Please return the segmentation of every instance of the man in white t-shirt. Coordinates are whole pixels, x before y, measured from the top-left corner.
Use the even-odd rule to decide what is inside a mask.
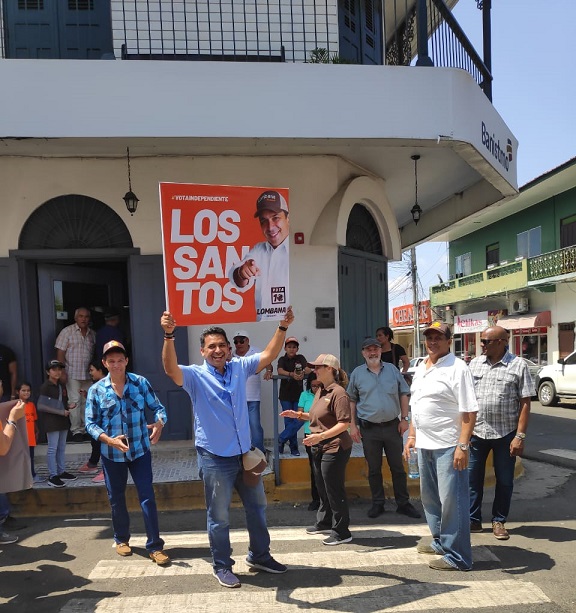
[[[289,301],[289,227],[288,206],[284,197],[276,191],[268,190],[259,196],[254,217],[258,218],[265,241],[258,243],[249,251],[241,262],[232,266],[228,274],[230,280],[242,291],[248,291],[255,283],[255,298],[256,320],[280,319],[287,309]]]
[[[406,458],[411,448],[417,447],[420,473],[421,498],[432,539],[431,544],[418,543],[417,549],[419,553],[443,556],[431,560],[428,565],[435,570],[471,570],[472,562],[469,516],[469,484],[468,477],[469,445],[478,409],[472,376],[467,364],[450,353],[451,333],[448,326],[441,322],[434,322],[423,331],[425,339],[428,356],[416,369],[411,390],[411,405],[412,419],[405,449]]]
[[[248,377],[246,384],[246,396],[249,414],[250,429],[252,445],[265,453],[264,440],[264,434],[260,419],[261,381],[259,373]],[[251,346],[248,333],[244,330],[239,330],[234,333],[233,340],[234,345],[233,356],[241,357],[261,353],[261,350]],[[265,379],[269,379],[273,371],[272,366],[268,365],[265,369]]]

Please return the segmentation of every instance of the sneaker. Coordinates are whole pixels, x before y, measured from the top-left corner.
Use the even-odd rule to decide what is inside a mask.
[[[439,555],[437,551],[429,544],[421,542],[417,544],[417,552],[420,554],[424,554]]]
[[[470,532],[473,533],[482,533],[483,531],[482,522],[472,521],[470,523]]]
[[[162,566],[168,565],[171,561],[169,557],[161,549],[156,551],[152,552],[148,555],[157,565]]]
[[[55,477],[50,477],[47,482],[49,486],[59,488],[65,487],[65,483],[58,477],[60,476],[53,476]]]
[[[301,455],[299,450],[298,449],[295,449],[291,450],[291,455],[295,457],[300,457]]]
[[[73,481],[77,479],[77,476],[74,475],[68,472],[64,472],[57,476],[63,481]]]
[[[105,482],[104,472],[102,471],[100,471],[92,480],[93,483],[101,483]]]
[[[124,557],[132,555],[132,551],[131,548],[128,543],[117,543],[116,546],[116,551],[120,556]]]
[[[409,517],[417,519],[421,518],[421,514],[417,510],[410,502],[409,502],[397,508],[397,513],[405,515]]]
[[[284,565],[271,558],[265,561],[257,562],[250,560],[250,558],[246,558],[246,562],[249,567],[252,568],[275,574],[280,574],[284,573],[289,569]]]
[[[352,541],[352,536],[350,535],[349,537],[345,538],[338,536],[336,536],[332,535],[322,541],[323,544],[329,546],[334,546],[350,542]]]
[[[217,579],[221,586],[229,588],[238,588],[242,586],[238,578],[234,575],[230,569],[224,568],[223,569],[213,570],[213,576]]]
[[[306,528],[306,533],[312,535],[316,534],[329,535],[331,534],[331,530],[330,528],[326,528],[318,527],[314,525]]]
[[[505,527],[503,522],[496,521],[492,523],[492,530],[494,535],[496,539],[501,540],[508,540],[510,537],[508,532]]]
[[[85,474],[95,474],[99,471],[98,466],[95,466],[91,465],[87,462],[77,470],[80,471],[78,472]]]
[[[9,534],[4,532],[0,532],[0,545],[5,545],[14,543],[18,541],[18,537]]]
[[[26,529],[27,525],[20,521],[9,515],[5,519],[2,525],[3,528],[7,528],[11,531],[16,531]]]
[[[456,571],[460,570],[457,567],[453,566],[447,562],[444,558],[437,558],[439,559],[430,560],[427,565],[434,570],[451,571]]]
[[[33,483],[40,484],[38,483],[43,483],[47,480],[46,478],[39,475],[35,475],[33,478]]]
[[[320,503],[319,501],[315,500],[314,500],[310,502],[308,506],[308,511],[315,511],[319,509]]]
[[[367,513],[368,518],[375,518],[381,515],[385,512],[384,505],[382,504],[373,504],[372,506]]]

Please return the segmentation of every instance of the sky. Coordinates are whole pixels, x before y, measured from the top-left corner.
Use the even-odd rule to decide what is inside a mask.
[[[545,3],[540,0],[492,0],[492,48],[493,104],[519,142],[518,157],[518,183],[519,187],[576,156],[576,120],[573,106],[576,100],[576,70],[574,66],[574,41],[576,37],[576,0],[551,0]],[[420,299],[428,299],[428,287],[439,283],[438,274],[444,279],[448,278],[448,243],[435,242],[417,247],[417,264]],[[396,306],[412,303],[412,287],[409,272],[411,259],[404,253],[403,261],[389,263],[389,284],[390,310]],[[459,0],[453,13],[478,53],[482,56],[482,16],[475,0]],[[550,8],[544,11],[544,3]]]

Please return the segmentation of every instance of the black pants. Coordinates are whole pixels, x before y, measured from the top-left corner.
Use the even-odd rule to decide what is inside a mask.
[[[381,424],[373,424],[367,425],[361,420],[360,428],[364,453],[368,466],[368,478],[373,504],[385,505],[385,497],[382,473],[382,453],[384,450],[391,473],[395,499],[398,506],[402,506],[409,501],[409,494],[407,484],[407,478],[402,459],[403,447],[403,440],[398,430],[399,420],[395,419]]]
[[[316,485],[320,499],[320,506],[317,512],[316,527],[332,530],[332,535],[347,538],[351,536],[349,529],[350,518],[345,488],[345,469],[351,454],[351,448],[346,450],[340,449],[335,453],[323,453],[315,446],[313,450],[313,463],[315,474]]]
[[[92,438],[91,439],[91,454],[88,463],[92,466],[97,466],[100,460],[101,454],[101,442]]]
[[[310,468],[310,476],[311,492],[311,496],[313,501],[319,501],[320,499],[316,485],[314,470],[313,455],[312,448],[309,446],[305,446],[305,449],[308,456]],[[305,434],[304,437],[305,438],[309,435]]]

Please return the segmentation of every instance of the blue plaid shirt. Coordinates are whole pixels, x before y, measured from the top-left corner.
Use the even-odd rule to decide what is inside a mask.
[[[128,438],[129,450],[125,453],[102,442],[101,447],[102,455],[115,462],[133,461],[148,452],[150,448],[150,432],[147,428],[145,409],[147,407],[154,412],[155,420],[161,419],[166,424],[167,418],[165,409],[158,399],[147,379],[141,376],[131,373],[126,373],[126,382],[121,399],[114,393],[109,375],[92,386],[89,390],[87,395],[85,420],[87,432],[97,441],[102,432],[113,438],[123,433]]]

